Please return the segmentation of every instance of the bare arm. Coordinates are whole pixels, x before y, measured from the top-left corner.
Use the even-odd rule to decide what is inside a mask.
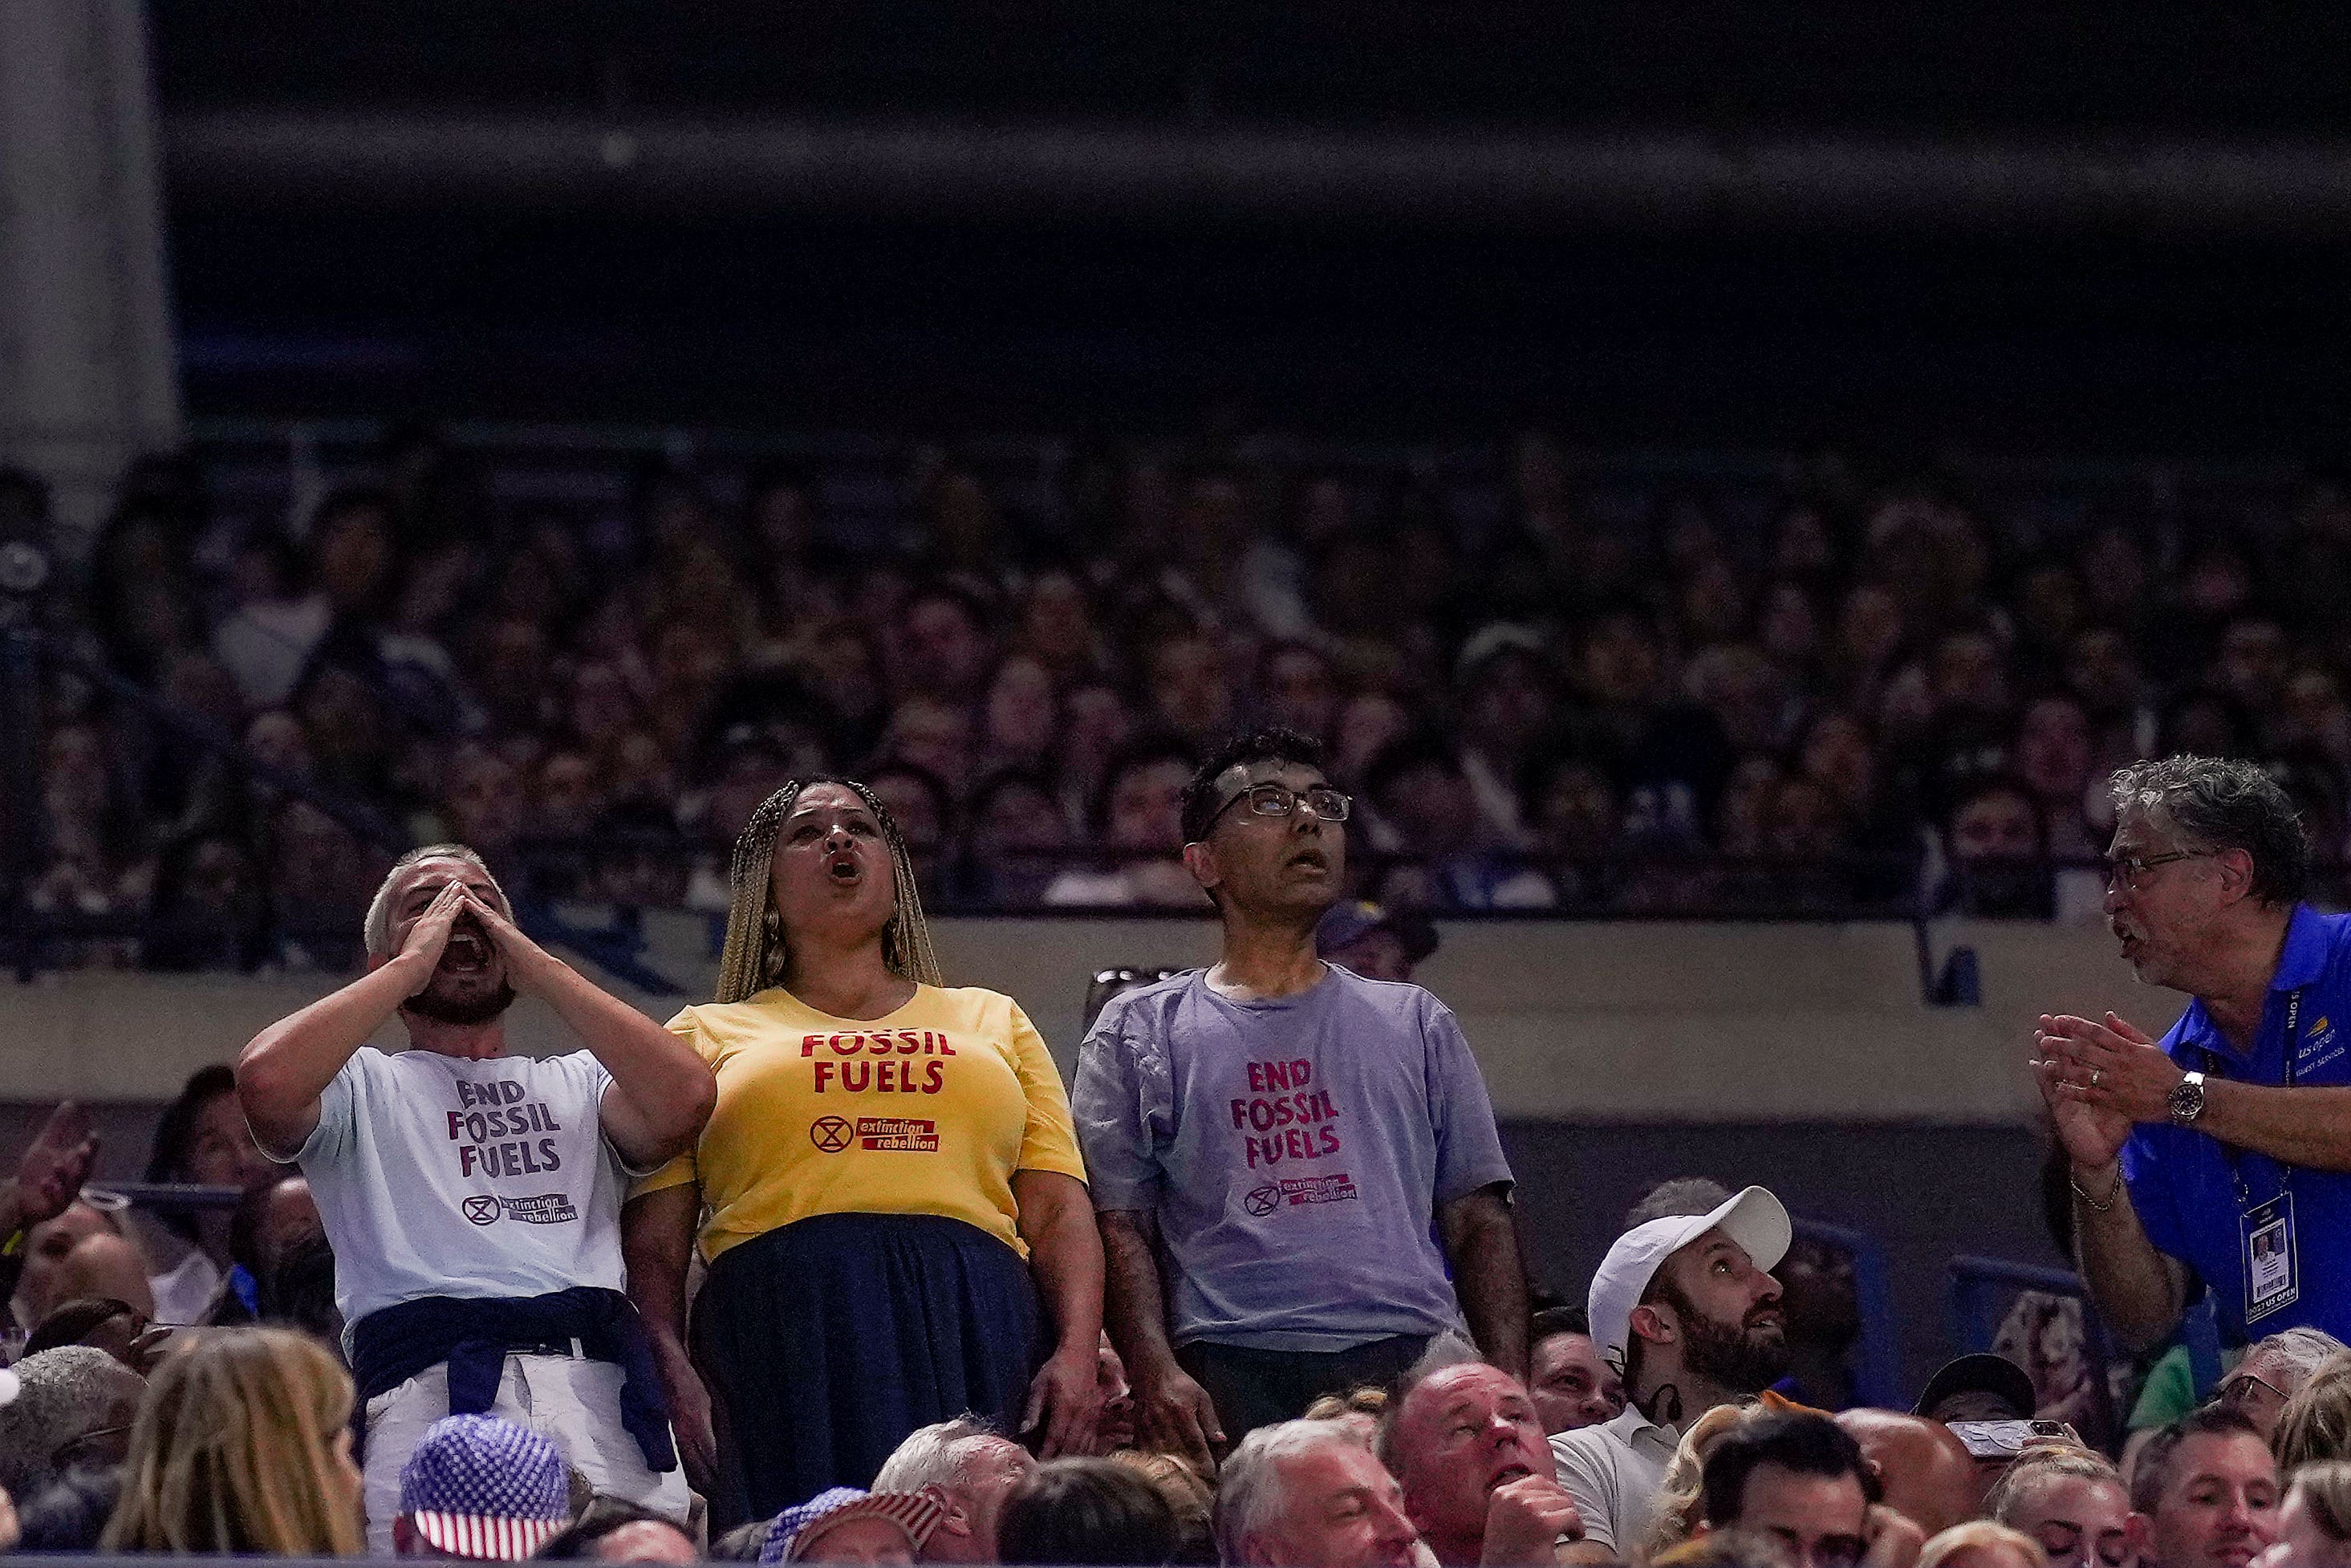
[[[517,986],[543,998],[612,1077],[602,1099],[600,1119],[604,1133],[632,1166],[643,1170],[684,1153],[699,1135],[716,1103],[716,1082],[711,1071],[689,1044],[633,1008],[598,987],[528,936],[505,915],[467,893],[467,908],[479,918],[499,950]]]
[[[1057,1334],[1056,1346],[1033,1380],[1023,1421],[1024,1432],[1046,1421],[1041,1456],[1090,1453],[1100,1406],[1098,1367],[1104,1282],[1103,1248],[1084,1183],[1064,1174],[1019,1169],[1011,1177],[1019,1232],[1029,1251],[1029,1264]]]
[[[1147,1447],[1183,1455],[1213,1470],[1213,1450],[1226,1440],[1208,1396],[1176,1362],[1167,1325],[1163,1288],[1155,1254],[1155,1227],[1149,1214],[1139,1210],[1105,1210],[1097,1215],[1105,1263],[1104,1307],[1112,1339],[1124,1361],[1133,1385],[1140,1435]]]
[[[240,1102],[259,1147],[282,1159],[291,1159],[317,1127],[321,1112],[320,1097],[352,1055],[406,999],[430,983],[455,916],[469,905],[463,887],[454,883],[444,888],[415,923],[401,952],[336,991],[261,1030],[242,1051],[235,1069]]]
[[[686,1348],[686,1281],[701,1204],[699,1186],[689,1182],[631,1199],[622,1210],[622,1243],[629,1292],[643,1320],[671,1406],[672,1420],[689,1481],[706,1493],[716,1476],[716,1445],[709,1397]]]
[[[2101,1028],[2078,1019],[2043,1017],[2037,1036],[2033,1070],[2071,1167],[2077,1266],[2108,1329],[2121,1344],[2134,1351],[2149,1348],[2173,1331],[2185,1307],[2187,1273],[2183,1265],[2158,1250],[2147,1238],[2122,1177],[2119,1155],[2131,1133],[2133,1119],[2121,1110],[2097,1103],[2105,1088],[2101,1067],[2082,1061],[2074,1044],[2085,1030]],[[2098,1086],[2087,1082],[2094,1071],[2102,1076]]]
[[[1440,1228],[1463,1312],[1475,1343],[1495,1364],[1522,1379],[1527,1375],[1529,1294],[1505,1186],[1496,1182],[1444,1205],[1439,1212]]]

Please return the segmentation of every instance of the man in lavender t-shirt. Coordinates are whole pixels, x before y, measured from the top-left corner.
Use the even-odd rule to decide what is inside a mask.
[[[1185,798],[1186,862],[1217,903],[1226,938],[1220,963],[1113,999],[1081,1051],[1073,1103],[1105,1246],[1107,1322],[1130,1371],[1145,1441],[1206,1457],[1224,1438],[1297,1414],[1319,1393],[1391,1379],[1416,1360],[1432,1334],[1466,1326],[1492,1361],[1523,1376],[1527,1298],[1507,1198],[1511,1179],[1479,1071],[1452,1013],[1419,987],[1368,980],[1317,958],[1312,933],[1343,882],[1347,799],[1326,783],[1313,742],[1280,730],[1236,740],[1203,767]]]

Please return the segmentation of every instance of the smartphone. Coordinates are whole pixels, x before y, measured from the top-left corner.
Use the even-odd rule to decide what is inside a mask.
[[[2053,1440],[2080,1443],[2079,1437],[2068,1424],[2045,1420],[1949,1422],[1949,1429],[1959,1437],[1972,1458],[1980,1459],[2008,1459],[2015,1458],[2030,1442]]]

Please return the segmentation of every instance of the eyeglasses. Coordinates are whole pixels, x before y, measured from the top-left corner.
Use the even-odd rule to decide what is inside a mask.
[[[2271,1383],[2251,1373],[2240,1372],[2222,1385],[2217,1393],[2220,1403],[2233,1406],[2244,1404],[2258,1398],[2257,1390],[2265,1393],[2272,1399],[2283,1403],[2287,1397]]]
[[[1352,812],[1352,797],[1330,786],[1315,786],[1300,792],[1274,783],[1259,783],[1228,800],[1210,820],[1210,825],[1238,802],[1246,801],[1250,815],[1264,818],[1289,818],[1302,805],[1317,819],[1330,822],[1345,822]]]
[[[2120,881],[2135,892],[2143,887],[2153,871],[2166,864],[2192,858],[2209,858],[2210,852],[2175,852],[2148,857],[2128,856],[2105,858],[2102,862],[2105,885],[2111,890]]]

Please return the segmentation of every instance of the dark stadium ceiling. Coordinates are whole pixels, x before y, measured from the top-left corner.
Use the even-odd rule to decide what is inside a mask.
[[[1626,0],[1487,5],[1351,3],[1312,5],[1127,0],[1091,5],[926,4],[870,0],[846,5],[514,0],[494,5],[399,0],[220,5],[214,0],[151,0],[162,99],[171,109],[240,107],[668,115],[956,116],[1199,122],[1216,120],[1383,129],[1432,125],[1736,132],[1825,131],[1907,135],[2074,132],[2319,136],[2351,133],[2351,15],[2338,5],[1858,3],[1775,6]]]

